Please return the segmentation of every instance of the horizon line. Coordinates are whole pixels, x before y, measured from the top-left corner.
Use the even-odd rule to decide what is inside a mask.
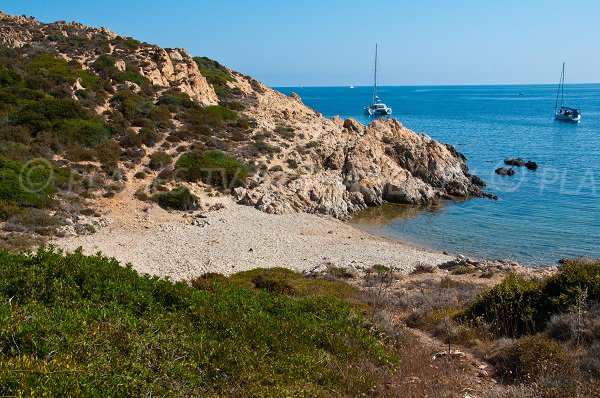
[[[393,85],[380,85],[377,87],[466,87],[497,86],[556,86],[556,83],[495,83],[493,84],[415,84]],[[266,86],[273,88],[348,88],[352,86],[355,88],[372,87],[372,85],[295,85],[270,85],[263,82]],[[575,83],[565,83],[565,86],[584,85],[600,85],[600,82],[579,82]]]

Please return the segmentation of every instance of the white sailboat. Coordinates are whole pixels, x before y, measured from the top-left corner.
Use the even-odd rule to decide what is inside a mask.
[[[562,72],[556,99],[555,106],[555,120],[562,121],[573,122],[578,123],[581,119],[581,113],[578,109],[569,107],[564,105],[564,91],[565,69],[565,63],[563,63]],[[560,98],[560,108],[559,105],[559,96]]]
[[[365,114],[372,116],[385,115],[391,115],[393,110],[381,101],[378,95],[378,82],[377,77],[378,55],[378,48],[376,43],[375,59],[374,78],[373,97],[372,102],[369,106],[365,107]]]

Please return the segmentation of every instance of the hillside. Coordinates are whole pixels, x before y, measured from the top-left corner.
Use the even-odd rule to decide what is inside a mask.
[[[232,195],[236,201],[270,213],[309,212],[344,218],[356,211],[385,202],[424,204],[442,198],[483,196],[481,180],[469,174],[465,158],[453,148],[406,129],[396,120],[379,120],[366,127],[354,120],[327,119],[305,106],[297,95],[286,97],[251,78],[231,70],[207,58],[190,56],[184,49],[165,49],[113,33],[105,28],[90,28],[77,23],[58,22],[45,25],[30,18],[0,14],[0,94],[1,98],[0,151],[3,179],[0,191],[0,220],[5,221],[4,230],[17,234],[26,230],[36,230],[38,236],[58,234],[65,230],[86,233],[106,224],[93,207],[98,198],[111,198],[132,183],[138,200],[157,200],[164,206],[187,209],[217,190]],[[24,192],[7,187],[14,186],[19,170],[30,170]],[[12,236],[13,245],[28,244]],[[179,188],[172,196],[167,192]]]
[[[192,56],[182,49],[165,49],[99,28],[64,22],[46,24],[0,13],[0,396],[30,396],[383,397],[600,397],[600,261],[587,258],[564,260],[562,267],[525,268],[510,260],[470,259],[374,236],[345,221],[352,213],[387,202],[424,206],[445,198],[492,197],[482,191],[483,181],[469,173],[465,157],[452,147],[406,129],[398,120],[378,119],[366,127],[355,120],[327,119],[305,105],[296,93],[288,97],[209,58]],[[31,247],[50,242],[54,245],[27,252]]]

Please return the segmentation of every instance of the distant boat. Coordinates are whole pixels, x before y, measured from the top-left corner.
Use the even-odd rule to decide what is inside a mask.
[[[564,105],[564,92],[565,70],[565,63],[563,63],[561,77],[557,94],[555,105],[555,120],[562,121],[573,122],[578,123],[581,119],[581,113],[578,109],[569,107]],[[558,106],[559,100],[560,96],[560,107]]]
[[[372,103],[367,107],[365,107],[365,114],[372,116],[383,115],[392,115],[392,108],[388,107],[386,104],[382,103],[378,95],[377,67],[378,65],[378,48],[376,43],[375,60],[374,77],[373,96]]]
[[[349,89],[354,89],[355,88],[352,84],[351,86],[350,84]]]
[[[519,92],[518,95],[521,96],[525,96],[525,93],[521,92]]]

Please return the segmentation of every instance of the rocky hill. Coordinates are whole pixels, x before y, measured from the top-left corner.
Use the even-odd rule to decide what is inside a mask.
[[[440,198],[484,196],[482,180],[469,174],[465,158],[450,146],[404,128],[399,121],[380,119],[365,127],[356,120],[327,119],[303,104],[299,95],[285,96],[250,78],[203,57],[192,58],[184,49],[165,49],[113,33],[105,28],[92,28],[76,23],[57,22],[46,25],[28,17],[15,17],[0,13],[0,172],[0,216],[4,230],[16,233],[38,226],[38,234],[54,234],[64,222],[77,221],[81,233],[95,228],[94,198],[114,196],[128,184],[136,184],[135,196],[140,200],[157,200],[165,206],[185,208],[194,207],[196,199],[218,191],[232,195],[238,201],[269,213],[304,212],[326,214],[342,219],[359,210],[386,202],[425,204]],[[19,176],[28,175],[25,188]]]

